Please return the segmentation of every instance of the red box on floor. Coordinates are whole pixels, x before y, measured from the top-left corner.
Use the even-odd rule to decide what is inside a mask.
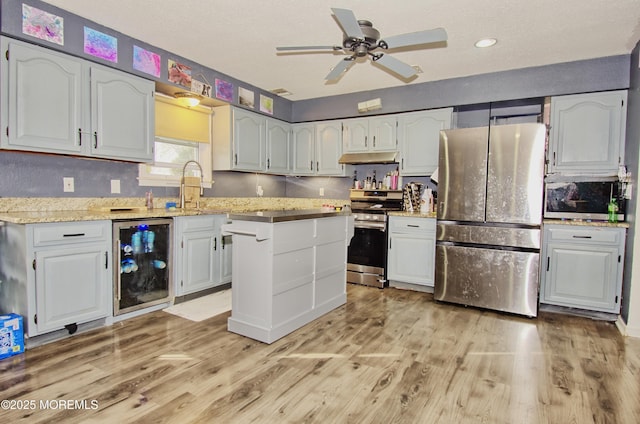
[[[23,319],[20,315],[13,313],[5,315],[0,315],[0,359],[19,354],[24,352],[24,334]]]

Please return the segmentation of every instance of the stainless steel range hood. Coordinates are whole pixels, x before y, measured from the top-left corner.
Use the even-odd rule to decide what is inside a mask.
[[[389,163],[397,163],[397,156],[398,152],[394,151],[392,152],[372,152],[350,153],[344,153],[339,159],[339,164],[371,164],[378,163],[382,164]]]

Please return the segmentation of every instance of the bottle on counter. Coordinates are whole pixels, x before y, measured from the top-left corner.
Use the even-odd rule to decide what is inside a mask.
[[[612,223],[616,223],[618,220],[618,207],[617,202],[615,198],[612,198],[608,205],[608,222]]]
[[[374,189],[374,191],[377,187],[376,175],[376,171],[374,170],[373,169],[373,174],[372,181],[371,186],[372,184],[372,189]]]

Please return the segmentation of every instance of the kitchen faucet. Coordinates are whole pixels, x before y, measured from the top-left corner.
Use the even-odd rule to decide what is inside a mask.
[[[180,190],[180,208],[183,209],[185,208],[185,174],[187,166],[191,163],[193,163],[197,165],[199,169],[200,173],[200,195],[203,196],[203,189],[204,177],[202,168],[200,164],[195,160],[189,160],[184,164],[182,172],[182,176]]]

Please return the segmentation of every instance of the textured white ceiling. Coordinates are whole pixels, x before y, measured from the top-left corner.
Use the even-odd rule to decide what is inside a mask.
[[[210,0],[46,0],[46,2],[266,90],[284,88],[293,93],[288,99],[295,100],[328,96],[519,68],[630,53],[640,38],[640,0],[395,0]],[[277,55],[276,46],[342,44],[342,33],[331,13],[331,7],[351,9],[357,18],[370,20],[383,37],[438,27],[446,28],[448,41],[445,47],[395,52],[393,56],[411,65],[418,65],[425,71],[410,83],[400,80],[368,60],[356,64],[336,82],[326,83],[323,78],[344,56],[339,53],[321,53]],[[487,36],[498,38],[498,44],[490,49],[476,49],[473,42]]]

